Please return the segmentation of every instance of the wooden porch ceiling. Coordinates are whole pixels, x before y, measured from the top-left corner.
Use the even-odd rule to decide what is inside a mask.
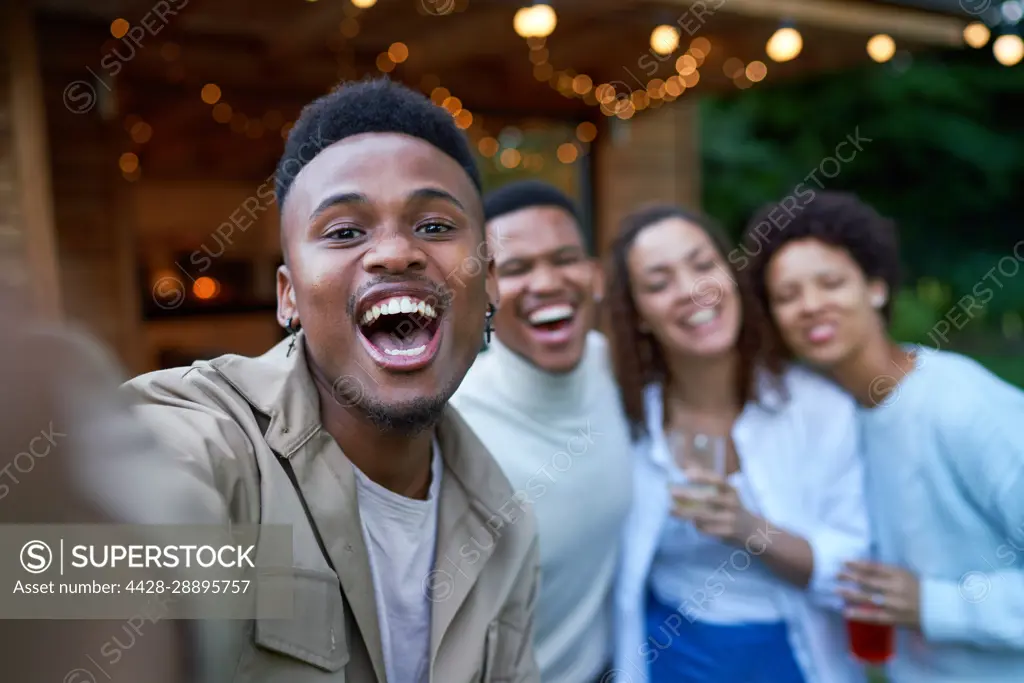
[[[124,65],[123,79],[151,83],[163,81],[169,68],[156,46],[170,39],[179,43],[186,82],[190,78],[253,91],[324,91],[340,79],[375,72],[375,58],[397,40],[410,46],[410,58],[394,70],[393,77],[415,84],[431,73],[468,105],[476,108],[563,112],[583,115],[592,109],[576,99],[567,99],[534,77],[526,42],[513,32],[513,16],[523,3],[516,0],[380,0],[371,8],[361,11],[345,0],[45,0],[39,7],[59,25],[60,55],[71,66],[81,63],[82,56],[113,47],[108,25],[119,16],[138,27],[146,16],[161,32],[142,35],[132,60]],[[905,38],[892,31],[902,48],[915,49],[957,36],[962,20],[887,6],[877,2],[824,0],[557,0],[558,26],[547,41],[552,67],[590,74],[595,82],[620,81],[639,88],[652,77],[672,74],[671,66],[695,35],[710,39],[713,50],[701,71],[702,89],[735,87],[720,69],[725,59],[734,56],[746,62],[764,58],[764,44],[784,16],[803,17],[804,54],[783,66],[769,63],[769,80],[836,68],[866,60],[865,43],[873,26],[892,25],[907,33]],[[660,22],[686,27],[677,53],[654,73],[649,45],[650,30]],[[164,21],[158,20],[160,5],[167,10]],[[448,7],[455,8],[445,15],[430,14]]]
[[[343,79],[379,73],[375,60],[394,42],[406,43],[410,57],[391,72],[392,77],[418,87],[445,86],[475,113],[599,120],[599,108],[560,94],[546,82],[536,80],[527,43],[513,31],[513,16],[523,3],[516,0],[379,0],[372,8],[361,10],[344,0],[40,0],[37,15],[43,66],[50,97],[51,120],[75,116],[61,111],[63,84],[102,77],[105,84],[94,87],[99,97],[108,86],[117,94],[112,107],[117,116],[137,115],[160,133],[145,152],[189,163],[224,164],[223,156],[238,157],[235,141],[211,117],[211,106],[202,102],[198,93],[206,83],[216,83],[234,110],[258,117],[274,108],[290,121],[305,103]],[[929,23],[929,30],[892,31],[901,48],[915,50],[954,34],[963,20],[920,12],[885,15],[892,8],[863,0],[703,0],[708,9],[702,17],[692,0],[555,0],[559,25],[545,43],[554,69],[589,74],[595,83],[612,82],[622,90],[642,88],[651,78],[672,76],[676,58],[684,53],[693,37],[701,36],[712,43],[694,93],[736,88],[722,70],[725,59],[762,60],[769,64],[766,82],[840,68],[867,60],[865,48],[871,18],[903,27],[910,16]],[[764,44],[780,22],[770,8],[785,6],[809,19],[800,25],[805,47],[797,60],[777,65],[764,56]],[[684,27],[680,47],[671,58],[658,62],[649,49],[650,30],[661,22]],[[240,167],[280,152],[280,138],[272,134],[247,139]],[[148,26],[133,46],[129,38],[112,39],[111,22],[120,16],[133,27]],[[160,140],[188,141],[202,139],[200,158],[186,158],[174,144],[160,149]],[[831,25],[822,11],[831,8],[840,13]],[[860,17],[863,28],[849,31],[850,17]]]

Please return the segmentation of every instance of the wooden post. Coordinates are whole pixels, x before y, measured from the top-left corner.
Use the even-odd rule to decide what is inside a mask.
[[[644,110],[625,122],[611,116],[598,138],[595,151],[595,193],[598,254],[603,255],[618,230],[618,224],[622,217],[642,204],[654,202],[670,202],[695,210],[700,208],[700,154],[698,132],[698,98],[687,93],[679,100],[665,104],[657,110]]]
[[[12,196],[17,205],[13,228],[20,233],[27,270],[27,284],[38,313],[48,317],[61,317],[62,313],[54,229],[49,150],[47,139],[46,116],[32,11],[25,3],[11,3],[4,9],[6,32],[3,42],[7,45],[8,86],[0,97],[0,107],[6,99],[9,120],[10,164],[14,189]]]

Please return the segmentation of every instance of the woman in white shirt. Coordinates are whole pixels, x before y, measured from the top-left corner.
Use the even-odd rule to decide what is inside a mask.
[[[863,680],[863,671],[847,653],[846,635],[834,589],[842,561],[866,554],[869,544],[852,400],[830,382],[798,367],[770,368],[765,363],[763,319],[739,270],[731,267],[727,243],[717,228],[705,219],[672,206],[654,206],[628,216],[611,253],[608,277],[614,364],[633,433],[635,454],[634,505],[626,529],[616,596],[617,635],[615,680],[620,683],[846,683]],[[671,448],[668,435],[684,434],[690,443],[721,443],[718,472],[695,468],[691,449]]]

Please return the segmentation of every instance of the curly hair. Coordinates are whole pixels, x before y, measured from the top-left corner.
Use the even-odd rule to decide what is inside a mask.
[[[885,282],[891,295],[880,311],[887,325],[891,320],[893,299],[901,283],[901,274],[897,230],[893,221],[881,215],[853,193],[833,191],[818,192],[805,204],[786,209],[783,201],[763,205],[750,219],[740,247],[749,259],[749,273],[754,292],[763,311],[771,311],[766,281],[766,271],[773,258],[781,248],[792,241],[811,238],[845,250],[858,265],[867,279],[879,279]],[[776,341],[780,338],[773,318],[769,315],[769,329]],[[780,342],[772,346],[786,358],[791,356]]]
[[[766,361],[778,354],[765,354],[763,345],[765,317],[743,272],[727,259],[731,245],[724,232],[709,218],[673,205],[656,204],[642,207],[624,218],[606,260],[608,288],[605,326],[608,332],[614,369],[621,393],[623,405],[634,441],[647,435],[646,412],[643,396],[645,387],[651,383],[665,383],[668,379],[668,368],[663,349],[652,335],[641,331],[640,316],[632,292],[632,285],[628,265],[628,256],[636,239],[643,230],[666,219],[677,218],[699,227],[707,234],[724,263],[728,263],[729,274],[736,283],[742,312],[742,321],[736,345],[741,360],[735,390],[741,405],[757,398],[757,370],[762,367],[777,377],[781,374],[780,367]]]

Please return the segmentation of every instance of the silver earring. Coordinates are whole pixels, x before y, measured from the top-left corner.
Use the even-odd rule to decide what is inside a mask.
[[[491,337],[493,332],[492,319],[497,309],[491,304],[489,304],[485,313],[485,346],[491,344]]]
[[[301,324],[293,317],[289,317],[287,321],[285,329],[291,336],[291,340],[287,351],[286,356],[290,356],[294,352],[297,339],[297,335],[301,328]]]

